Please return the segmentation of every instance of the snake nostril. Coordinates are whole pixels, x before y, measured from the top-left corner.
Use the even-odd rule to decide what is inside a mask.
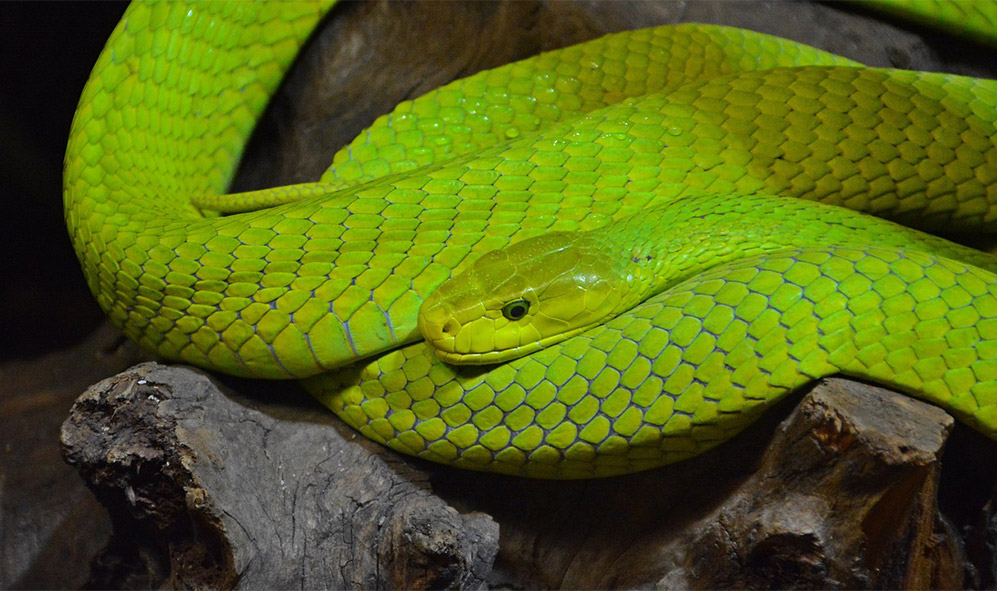
[[[442,326],[441,330],[443,334],[448,335],[452,334],[457,332],[458,325],[456,321],[452,319],[450,319]]]

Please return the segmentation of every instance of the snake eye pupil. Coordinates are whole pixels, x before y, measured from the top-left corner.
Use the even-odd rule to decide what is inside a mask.
[[[514,321],[524,318],[529,309],[529,302],[522,300],[516,300],[506,304],[502,309],[503,316],[508,319]]]

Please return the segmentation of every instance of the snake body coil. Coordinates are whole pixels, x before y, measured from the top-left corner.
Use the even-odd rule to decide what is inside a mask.
[[[400,106],[334,156],[332,166],[318,183],[231,196],[223,195],[253,124],[325,6],[324,3],[132,4],[96,64],[75,117],[65,163],[66,222],[92,291],[107,313],[132,338],[156,354],[237,375],[297,379],[361,433],[401,451],[463,467],[548,477],[602,476],[683,459],[727,439],[773,402],[814,378],[837,372],[878,381],[935,402],[983,432],[997,437],[997,280],[985,255],[839,209],[840,206],[925,227],[982,227],[997,217],[997,83],[949,75],[862,68],[856,63],[795,43],[726,27],[689,24],[617,34],[466,78]],[[635,219],[714,204],[695,216],[709,225],[744,213],[737,204],[778,202],[770,194],[822,201],[832,218],[805,220],[798,236],[826,235],[837,238],[816,245],[776,239],[698,262],[635,299],[633,306],[498,367],[454,369],[419,340],[418,308],[444,282],[491,252],[544,237],[615,228],[629,249],[653,247]],[[210,212],[275,206],[221,217]]]

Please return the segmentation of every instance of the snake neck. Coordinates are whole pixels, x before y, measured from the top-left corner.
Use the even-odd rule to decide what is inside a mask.
[[[729,261],[793,248],[847,244],[853,246],[887,246],[937,254],[997,272],[997,260],[993,256],[914,229],[839,207],[792,198],[757,195],[732,197],[724,195],[702,195],[682,198],[584,234],[579,240],[580,251],[612,260],[621,292],[614,316],[692,276]]]

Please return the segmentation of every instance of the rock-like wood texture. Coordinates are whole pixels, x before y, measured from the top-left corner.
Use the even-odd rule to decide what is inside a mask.
[[[358,438],[320,408],[286,390],[283,403],[262,392],[250,400],[197,370],[147,363],[96,384],[76,402],[61,435],[68,456],[115,519],[116,537],[103,563],[131,566],[103,571],[102,585],[156,584],[167,578],[182,586],[261,588],[479,588],[484,582],[533,587],[604,588],[634,587],[685,588],[747,587],[888,588],[963,587],[968,562],[963,541],[937,510],[940,457],[953,420],[936,407],[874,387],[838,379],[825,381],[808,394],[772,434],[773,417],[741,438],[695,461],[618,479],[553,483],[467,473],[401,457]]]
[[[126,562],[139,552],[160,571],[187,586],[266,588],[477,588],[483,583],[497,550],[498,527],[489,516],[479,513],[460,514],[431,492],[423,475],[375,445],[360,442],[322,409],[306,400],[299,408],[278,403],[267,406],[222,390],[203,373],[149,363],[100,382],[78,399],[61,433],[68,460],[77,467],[116,519],[117,528],[128,540],[115,548]],[[117,574],[109,573],[108,586],[122,583]]]

